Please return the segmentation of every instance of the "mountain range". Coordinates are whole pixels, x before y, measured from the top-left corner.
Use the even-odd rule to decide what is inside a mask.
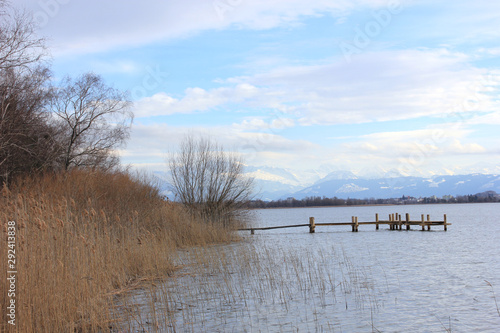
[[[395,170],[385,170],[378,168],[373,168],[370,174],[357,175],[350,171],[342,170],[335,170],[332,166],[324,165],[314,170],[301,171],[265,166],[260,167],[250,166],[245,167],[245,175],[254,178],[256,198],[267,201],[290,198],[301,199],[314,196],[361,199],[372,198],[380,199],[393,198],[398,198],[403,196],[422,197],[453,195],[453,196],[474,194],[486,191],[494,191],[500,194],[500,172],[491,174],[479,173],[456,175],[407,176],[399,173]],[[153,173],[162,192],[171,199],[174,199],[168,183],[169,176],[168,172],[158,171]]]
[[[404,196],[421,197],[452,195],[465,195],[488,191],[495,191],[500,193],[500,175],[478,173],[459,175],[406,176],[399,173],[395,170],[374,169],[371,175],[358,176],[351,171],[339,170],[329,172],[326,166],[319,170],[311,170],[304,173],[300,173],[285,169],[266,167],[247,167],[246,175],[254,178],[256,186],[257,198],[264,200],[273,200],[291,197],[298,199],[312,196],[362,199],[369,198],[396,198]]]

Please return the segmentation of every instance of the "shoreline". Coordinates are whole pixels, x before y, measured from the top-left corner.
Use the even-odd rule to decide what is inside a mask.
[[[252,208],[248,208],[248,210],[252,210],[283,209],[289,209],[312,208],[323,208],[346,207],[364,207],[387,206],[408,206],[427,205],[431,205],[466,204],[496,204],[500,203],[500,202],[446,202],[444,203],[417,203],[411,204],[413,203],[405,204],[372,204],[350,205],[332,205],[316,206],[284,207],[268,207]]]

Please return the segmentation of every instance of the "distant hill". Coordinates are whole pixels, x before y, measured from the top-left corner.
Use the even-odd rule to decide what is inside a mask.
[[[431,178],[417,177],[401,177],[389,178],[367,179],[354,178],[350,179],[336,179],[320,181],[313,185],[305,188],[290,195],[292,197],[299,199],[311,196],[319,196],[360,199],[369,198],[396,198],[404,196],[421,197],[429,197],[434,195],[438,197],[446,195],[464,195],[490,191],[500,192],[500,175],[472,174],[470,175],[435,176]]]

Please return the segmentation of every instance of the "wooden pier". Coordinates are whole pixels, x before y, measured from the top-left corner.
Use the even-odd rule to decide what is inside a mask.
[[[309,217],[309,223],[305,224],[289,225],[266,227],[245,228],[237,230],[250,230],[252,235],[257,230],[266,230],[286,228],[309,227],[309,232],[314,233],[317,226],[351,226],[353,232],[358,232],[360,225],[375,225],[375,230],[379,230],[379,225],[388,225],[390,230],[403,230],[403,226],[407,230],[411,230],[411,226],[420,226],[422,231],[430,231],[432,226],[443,226],[445,232],[447,230],[447,226],[452,224],[447,222],[446,214],[444,214],[443,220],[431,220],[429,214],[425,217],[423,213],[420,220],[411,220],[410,216],[407,212],[403,220],[401,214],[394,213],[396,214],[389,214],[388,220],[383,220],[379,219],[379,214],[375,214],[375,221],[358,222],[358,217],[352,215],[351,222],[346,222],[316,223],[314,217]]]

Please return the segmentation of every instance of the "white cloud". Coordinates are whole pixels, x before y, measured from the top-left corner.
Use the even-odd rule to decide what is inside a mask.
[[[98,61],[92,63],[92,68],[100,74],[118,73],[133,74],[140,72],[140,65],[133,61],[129,60],[115,60],[113,61]]]
[[[244,131],[261,130],[280,130],[291,127],[295,126],[295,122],[293,119],[280,117],[272,120],[268,121],[259,117],[255,117],[251,118],[245,119],[240,123],[232,125],[233,128]]]
[[[482,56],[484,55],[491,56],[495,56],[495,57],[500,55],[500,49],[499,47],[495,47],[487,48],[481,47],[483,48],[478,49],[478,53]]]
[[[166,153],[175,149],[186,134],[201,134],[211,136],[228,149],[240,152],[248,165],[265,165],[302,170],[315,168],[325,163],[338,166],[344,166],[352,171],[364,173],[368,170],[373,170],[374,166],[407,175],[421,175],[440,174],[448,170],[453,170],[470,164],[472,155],[474,161],[493,161],[491,147],[485,147],[473,139],[471,130],[460,128],[444,128],[440,130],[434,128],[406,131],[373,133],[361,136],[351,142],[338,145],[322,146],[305,140],[291,139],[265,131],[246,132],[247,129],[230,126],[205,127],[171,126],[165,124],[139,124],[134,125],[131,139],[127,148],[122,154],[124,162],[136,165],[150,165],[161,166],[165,161]]]
[[[90,0],[86,1],[50,0],[16,0],[15,5],[25,7],[32,11],[43,27],[42,34],[51,36],[53,47],[57,49],[57,53],[70,54],[82,54],[109,50],[124,47],[144,45],[159,41],[183,38],[205,30],[220,30],[229,28],[242,29],[268,29],[278,27],[300,25],[304,17],[332,16],[341,25],[353,10],[386,8],[392,4],[400,4],[404,11],[415,4],[431,6],[439,8],[445,6],[446,10],[439,11],[441,20],[425,17],[430,21],[428,26],[424,26],[419,22],[418,28],[426,37],[443,38],[458,43],[468,40],[490,40],[494,42],[498,39],[499,4],[494,1],[470,3],[466,1],[458,1],[451,7],[430,1],[390,0],[276,0],[272,1],[264,0],[247,1],[243,0],[195,0],[173,1],[144,0],[140,2],[133,0],[109,1]]]
[[[180,100],[161,94],[142,100],[138,106],[138,114],[150,115],[159,114],[185,113],[207,110],[231,102],[242,102],[241,108],[251,106],[268,110],[274,109],[297,118],[302,125],[356,123],[409,119],[427,116],[441,116],[457,112],[490,112],[499,108],[492,92],[498,91],[498,86],[489,83],[488,78],[492,75],[487,70],[470,66],[467,57],[460,53],[451,53],[445,50],[405,50],[399,51],[373,52],[359,55],[355,62],[349,64],[340,59],[335,59],[324,65],[279,67],[267,72],[250,76],[229,78],[225,82],[236,86],[219,88],[208,91],[198,88],[187,89],[184,97]],[[247,122],[241,126],[253,126]]]
[[[487,74],[486,70],[471,67],[466,63],[467,58],[461,54],[451,54],[445,51],[425,51],[409,50],[360,54],[354,63],[348,64],[341,60],[334,61],[327,65],[278,68],[274,71],[249,78],[242,78],[242,82],[270,87],[282,93],[281,99],[285,105],[295,102],[286,112],[294,112],[300,116],[300,122],[304,125],[321,124],[354,123],[403,119],[408,119],[425,116],[433,116],[453,111],[463,111],[463,102],[473,97],[475,101],[474,109],[491,110],[494,105],[492,98],[484,93],[485,87],[478,87],[477,83]]]
[[[492,152],[477,142],[471,137],[472,131],[458,128],[453,129],[444,127],[406,131],[374,133],[362,136],[357,140],[352,142],[343,144],[336,148],[338,157],[349,162],[363,172],[375,166],[388,170],[392,169],[394,174],[421,176],[427,176],[433,174],[441,174],[456,167],[469,164],[472,155],[477,161],[487,159]]]
[[[404,159],[416,154],[423,155],[427,157],[460,154],[474,154],[487,152],[485,148],[478,144],[470,141],[468,137],[472,132],[471,130],[441,127],[442,128],[434,128],[417,130],[393,132],[384,132],[365,135],[361,136],[358,141],[344,144],[344,148],[352,151],[383,155],[389,158],[395,158]]]
[[[206,111],[224,104],[234,102],[242,102],[246,100],[250,100],[258,95],[260,89],[248,84],[239,84],[233,87],[225,87],[208,90],[197,87],[185,89],[185,94],[181,99],[177,99],[163,92],[154,95],[150,97],[146,97],[135,103],[134,110],[136,117],[147,117],[163,115],[170,115],[178,113],[185,114]]]
[[[479,125],[483,124],[488,125],[500,125],[500,110],[497,111],[489,112],[488,113],[479,115],[471,119],[467,120],[467,124],[470,125]]]
[[[257,152],[265,151],[280,152],[292,151],[297,153],[319,148],[319,146],[308,141],[304,140],[291,140],[279,135],[265,132],[237,132],[238,142],[242,142],[241,147],[248,151]]]
[[[482,146],[476,143],[463,143],[458,140],[454,139],[446,148],[446,153],[449,154],[478,154],[485,153],[487,150]]]
[[[246,161],[254,165],[274,164],[285,168],[288,163],[299,165],[304,158],[315,158],[316,152],[320,149],[319,145],[303,140],[293,140],[285,138],[283,136],[262,131],[245,132],[243,129],[232,126],[200,127],[172,126],[163,123],[145,124],[138,122],[132,127],[132,134],[126,149],[122,150],[121,155],[126,163],[141,164],[156,164],[164,162],[167,152],[175,150],[186,135],[202,135],[212,137],[229,150],[233,150],[242,153]]]
[[[280,26],[296,25],[305,16],[319,16],[327,14],[343,18],[351,9],[363,7],[374,8],[388,5],[386,0],[333,1],[329,0],[304,1],[300,0],[277,0],[273,1],[259,0],[250,1],[206,0],[165,1],[145,0],[138,2],[134,0],[108,1],[90,0],[83,2],[79,1],[45,0],[17,0],[16,5],[28,8],[43,27],[42,33],[52,37],[54,46],[62,54],[86,53],[109,50],[119,47],[145,45],[156,41],[186,37],[204,30],[223,29],[230,27],[250,29],[268,29]]]

